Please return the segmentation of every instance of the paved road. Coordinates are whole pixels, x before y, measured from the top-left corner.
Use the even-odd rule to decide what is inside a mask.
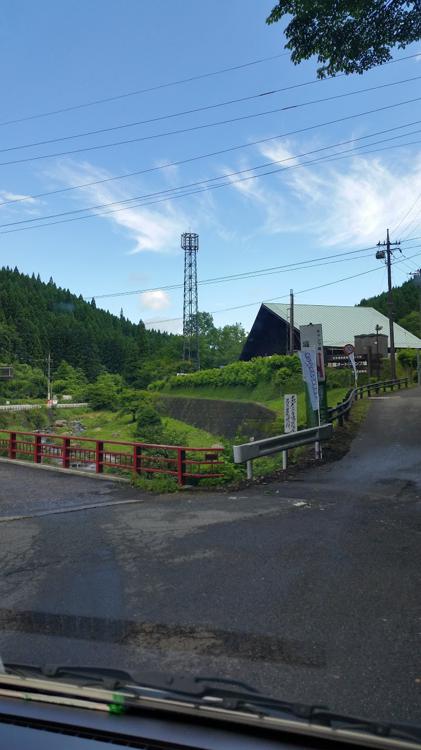
[[[266,692],[291,700],[329,704],[331,708],[386,719],[420,719],[421,698],[421,616],[420,593],[421,547],[421,390],[417,389],[372,401],[369,416],[345,459],[307,472],[293,480],[228,495],[181,495],[141,500],[130,487],[0,464],[0,565],[0,650],[5,660],[90,664],[125,667],[140,675],[142,668],[224,675],[244,679]],[[19,521],[3,520],[12,515],[23,516]]]

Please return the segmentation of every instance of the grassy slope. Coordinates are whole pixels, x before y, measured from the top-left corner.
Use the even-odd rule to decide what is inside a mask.
[[[131,420],[130,416],[108,411],[93,411],[76,409],[65,415],[69,421],[80,420],[86,429],[80,436],[107,440],[126,441],[131,442],[135,440],[135,425]],[[163,418],[164,424],[175,436],[180,435],[180,445],[185,443],[192,447],[207,447],[217,442],[217,437],[205,431],[171,418]],[[65,427],[54,430],[59,434],[65,434],[69,431]]]
[[[208,398],[234,400],[254,401],[260,403],[276,412],[279,416],[283,416],[283,397],[273,397],[276,390],[272,385],[263,383],[255,388],[251,389],[244,386],[228,386],[221,388],[204,387],[188,389],[175,389],[167,392],[173,396],[177,396],[189,398]],[[334,406],[345,397],[349,388],[335,388],[328,391],[328,406]],[[305,407],[305,397],[304,393],[298,393],[298,418],[299,424],[303,425],[305,421],[306,410]]]

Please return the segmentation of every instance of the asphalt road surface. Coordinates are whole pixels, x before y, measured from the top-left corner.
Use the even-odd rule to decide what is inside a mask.
[[[223,676],[244,680],[265,692],[288,700],[329,705],[333,709],[385,720],[419,719],[421,715],[421,389],[414,389],[371,401],[370,413],[347,455],[338,462],[312,469],[293,480],[230,494],[179,494],[162,498],[144,498],[127,486],[0,463],[0,651],[5,661],[96,665],[126,668],[140,678],[142,669]]]

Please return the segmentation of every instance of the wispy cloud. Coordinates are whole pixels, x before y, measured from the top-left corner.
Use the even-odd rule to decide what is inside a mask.
[[[258,230],[269,234],[300,231],[315,235],[320,244],[330,246],[341,244],[358,246],[362,243],[371,243],[377,238],[383,237],[386,227],[396,224],[421,190],[421,150],[416,157],[386,158],[361,154],[333,165],[327,164],[320,168],[302,167],[295,168],[299,161],[292,154],[311,149],[288,144],[264,145],[258,152],[269,161],[276,162],[279,167],[294,167],[281,172],[268,184],[256,179],[241,183],[232,182],[237,191],[263,215]]]
[[[97,209],[110,212],[103,215],[103,219],[111,223],[117,228],[121,228],[127,231],[129,237],[133,238],[134,244],[131,253],[135,253],[143,251],[170,252],[178,249],[177,237],[184,231],[188,220],[181,208],[169,202],[164,204],[158,209],[120,203],[135,193],[142,194],[153,192],[150,188],[146,189],[138,184],[129,188],[118,183],[105,183],[87,186],[75,192],[72,196],[79,201],[82,195],[84,205],[97,205],[109,203],[115,204],[106,209]],[[51,176],[68,186],[72,185],[106,179],[112,175],[105,170],[95,167],[88,162],[78,163],[71,163],[67,162],[60,165]]]
[[[25,194],[21,194],[15,193],[5,190],[0,190],[0,201],[16,201],[27,204],[35,204],[36,200],[32,197]]]

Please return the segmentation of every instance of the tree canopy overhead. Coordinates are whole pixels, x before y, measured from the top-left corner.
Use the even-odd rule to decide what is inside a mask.
[[[284,32],[287,39],[286,48],[291,51],[291,59],[296,65],[316,54],[320,66],[317,71],[318,77],[322,78],[340,73],[362,73],[377,65],[384,63],[392,58],[391,51],[393,47],[403,48],[421,38],[421,0],[278,0],[267,19],[268,24],[276,23],[285,18],[287,25]]]

